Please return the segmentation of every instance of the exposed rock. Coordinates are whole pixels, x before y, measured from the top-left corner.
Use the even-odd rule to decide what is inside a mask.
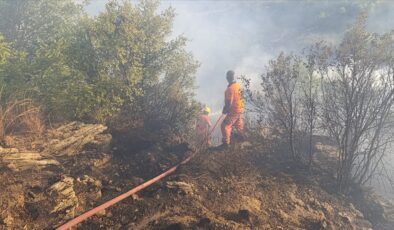
[[[87,143],[88,144],[84,147],[87,149],[93,149],[99,152],[109,152],[111,149],[112,135],[110,134],[97,134],[91,142]]]
[[[75,208],[78,206],[78,199],[73,188],[74,184],[74,178],[65,176],[58,182],[54,184],[48,189],[48,193],[50,197],[52,197],[54,205],[50,213],[55,213],[63,211],[68,214],[65,214],[67,218],[75,216],[74,215]]]
[[[100,153],[101,158],[93,160],[93,166],[98,167],[96,168],[101,168],[107,164],[111,159],[111,156],[107,154],[102,153],[101,155]]]
[[[0,161],[3,161],[7,166],[9,168],[14,171],[17,171],[29,169],[41,169],[49,165],[59,165],[59,162],[49,157],[44,156],[41,154],[37,152],[20,152],[16,149],[15,148],[5,149],[1,148],[3,149],[0,149]]]
[[[82,179],[77,179],[77,181],[79,181],[83,184],[87,186],[87,187],[85,190],[88,192],[87,195],[88,200],[93,201],[101,198],[102,194],[101,190],[102,188],[102,184],[100,180],[94,178],[87,175],[84,175]]]
[[[87,175],[85,175],[82,177],[83,178],[78,180],[86,185],[93,185],[93,184],[97,186],[100,186],[101,188],[101,182]]]
[[[73,122],[63,126],[49,132],[53,139],[49,143],[44,151],[46,154],[60,156],[65,155],[72,156],[80,152],[83,147],[87,144],[97,141],[96,136],[100,134],[108,128],[104,125],[96,124],[85,124],[77,122]]]
[[[15,153],[19,153],[19,150],[15,148],[4,148],[0,146],[0,155],[5,154]]]
[[[0,161],[7,165],[7,167],[15,171],[30,169],[41,169],[49,165],[60,165],[60,163],[53,157],[66,155],[71,156],[81,152],[84,146],[88,144],[99,152],[103,152],[110,151],[110,144],[113,137],[109,134],[101,134],[108,128],[99,124],[85,124],[77,122],[73,122],[55,129],[48,131],[48,137],[50,140],[45,146],[44,150],[40,152],[34,151],[21,151],[15,148],[4,148],[0,147]],[[93,164],[96,167],[102,167],[111,160],[110,155],[102,153],[102,157],[94,161]]]

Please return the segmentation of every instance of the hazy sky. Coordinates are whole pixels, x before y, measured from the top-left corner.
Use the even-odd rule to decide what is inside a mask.
[[[334,43],[338,41],[346,30],[355,20],[360,11],[368,10],[370,16],[368,26],[371,31],[378,32],[383,32],[394,29],[394,1],[378,1],[362,0],[358,1],[312,0],[299,1],[295,0],[261,1],[194,1],[168,0],[162,2],[162,8],[172,6],[177,13],[173,30],[175,35],[184,34],[189,40],[188,49],[202,65],[197,74],[197,98],[217,110],[221,108],[223,101],[223,93],[226,87],[225,74],[228,69],[234,69],[237,75],[246,75],[252,78],[258,79],[259,75],[263,72],[268,60],[278,55],[281,51],[298,53],[306,46],[321,39]],[[106,0],[93,0],[86,8],[89,13],[93,15],[104,10]]]

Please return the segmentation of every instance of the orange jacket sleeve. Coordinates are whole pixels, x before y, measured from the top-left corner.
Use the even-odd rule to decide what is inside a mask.
[[[228,114],[230,111],[231,107],[233,103],[233,90],[229,87],[228,87],[225,92],[225,105],[223,109],[223,114]]]

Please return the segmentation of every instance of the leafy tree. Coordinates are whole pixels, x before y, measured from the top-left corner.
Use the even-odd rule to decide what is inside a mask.
[[[23,63],[23,59],[26,59],[26,55],[22,52],[19,52],[12,48],[11,44],[5,40],[3,36],[2,37],[0,33],[0,87],[2,94],[2,99],[9,98],[11,94],[15,94],[15,92],[22,88],[25,84],[25,80],[21,76],[24,71],[28,67]]]
[[[171,103],[183,109],[188,108],[193,95],[192,90],[194,86],[194,75],[198,65],[191,55],[185,51],[186,38],[182,37],[171,39],[171,30],[174,13],[173,9],[169,8],[158,14],[159,1],[143,1],[136,5],[126,2],[120,3],[116,1],[112,1],[106,5],[106,11],[100,14],[94,20],[85,18],[83,26],[70,46],[68,56],[70,65],[84,73],[86,81],[97,86],[102,82],[111,83],[106,90],[119,103],[116,107],[134,119],[144,119],[146,127],[159,128],[163,124],[169,124],[170,120],[177,119],[182,116],[183,112],[171,107]],[[87,54],[88,58],[80,53]],[[110,101],[108,104],[115,105]]]
[[[64,0],[60,1],[56,0],[28,0],[24,1],[4,0],[0,0],[0,30],[6,38],[9,41],[13,43],[13,47],[19,50],[27,52],[31,55],[34,55],[34,51],[38,48],[40,44],[54,44],[78,24],[79,18],[83,11],[83,4],[79,4],[72,0]]]
[[[194,74],[199,64],[185,50],[186,39],[182,36],[173,38],[171,32],[174,10],[170,8],[158,13],[159,1],[143,1],[135,5],[128,2],[110,1],[106,6],[106,10],[93,18],[86,15],[82,9],[82,5],[71,0],[61,1],[54,0],[20,1],[1,0],[0,5],[1,17],[0,30],[16,50],[18,60],[7,66],[1,76],[7,87],[29,92],[34,98],[45,106],[46,113],[54,119],[73,119],[103,122],[120,112],[135,120],[143,119],[146,127],[157,128],[155,124],[173,121],[173,126],[178,128],[177,121],[187,122],[182,116],[189,116],[196,109],[193,100]]]
[[[68,100],[64,96],[65,88],[75,76],[73,72],[64,61],[64,50],[69,39],[73,34],[79,19],[83,13],[82,6],[77,4],[71,0],[62,1],[50,0],[24,1],[18,1],[2,0],[0,3],[0,30],[13,48],[13,61],[7,65],[0,77],[4,80],[5,87],[8,91],[13,92],[19,91],[23,95],[27,94],[43,104],[45,104],[46,111],[49,113],[69,115],[69,108],[74,108],[73,106],[65,107],[61,100],[57,101],[56,99]]]

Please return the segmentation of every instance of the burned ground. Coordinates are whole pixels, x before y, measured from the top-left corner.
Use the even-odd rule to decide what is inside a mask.
[[[333,187],[334,179],[327,168],[316,168],[308,169],[291,161],[279,140],[269,140],[251,136],[247,142],[240,143],[225,151],[203,151],[172,175],[156,184],[92,217],[78,226],[78,229],[369,229],[373,227],[377,229],[390,229],[386,226],[373,226],[356,207],[361,205],[351,203],[351,199],[335,193]],[[112,132],[112,137],[102,126],[74,123],[48,131],[42,139],[33,141],[24,137],[14,137],[10,143],[17,149],[1,148],[0,186],[1,194],[0,205],[1,209],[0,229],[51,229],[92,208],[136,186],[169,168],[183,159],[191,152],[186,146],[169,140],[162,141],[141,132],[134,133]],[[326,159],[323,154],[319,154],[317,160]],[[21,156],[33,156],[29,160]]]

